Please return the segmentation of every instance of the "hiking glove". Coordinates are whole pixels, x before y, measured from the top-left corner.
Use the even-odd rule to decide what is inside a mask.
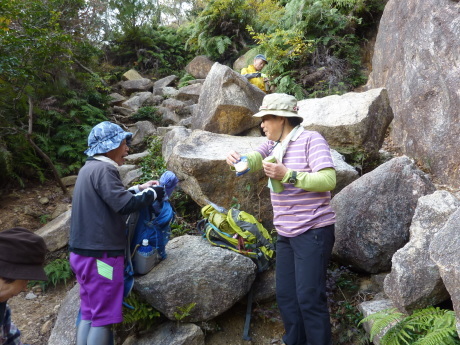
[[[160,186],[155,186],[153,187],[149,187],[155,190],[156,194],[157,195],[155,200],[162,200],[165,194],[165,192],[164,187]]]

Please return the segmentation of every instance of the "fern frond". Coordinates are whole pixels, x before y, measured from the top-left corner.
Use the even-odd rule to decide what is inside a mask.
[[[404,318],[404,314],[400,313],[396,308],[389,308],[391,309],[386,309],[376,313],[370,315],[361,320],[359,324],[366,322],[372,323],[370,335],[371,342],[375,336],[379,334],[384,330],[388,328],[393,326],[398,323]]]
[[[441,345],[439,344],[448,345],[452,345],[460,343],[456,329],[456,327],[448,327],[444,328],[435,329],[430,332],[424,337],[412,345]]]
[[[74,147],[70,145],[63,145],[59,147],[57,153],[60,157],[61,156],[68,152],[70,152],[74,150]]]
[[[407,345],[411,345],[410,341],[414,336],[414,330],[415,330],[414,326],[406,322],[407,318],[403,319],[396,320],[396,317],[393,322],[387,325],[389,328],[385,333],[381,339],[381,344],[392,345],[400,345],[402,344]],[[385,330],[385,326],[382,330]]]

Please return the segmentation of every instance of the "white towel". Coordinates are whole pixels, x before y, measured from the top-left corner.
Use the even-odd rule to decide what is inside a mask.
[[[297,140],[297,139],[304,130],[303,126],[298,125],[294,128],[291,131],[285,138],[285,139],[275,146],[271,154],[276,158],[278,163],[282,163],[282,161],[286,151],[288,145],[291,140],[293,141]],[[274,183],[279,185],[279,180],[272,180],[270,177],[268,181],[268,186],[272,191],[276,192],[280,192],[278,188],[274,187]],[[273,181],[277,181],[277,183]]]

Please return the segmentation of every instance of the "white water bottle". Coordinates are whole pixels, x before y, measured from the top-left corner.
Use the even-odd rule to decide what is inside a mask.
[[[143,256],[148,257],[154,254],[154,250],[152,246],[149,245],[149,240],[147,239],[143,239],[142,244],[138,249],[138,253]]]
[[[151,269],[159,263],[160,259],[159,255],[157,250],[150,245],[148,239],[143,239],[142,244],[137,250],[134,255],[133,262],[134,272],[138,274],[144,274],[148,273]]]

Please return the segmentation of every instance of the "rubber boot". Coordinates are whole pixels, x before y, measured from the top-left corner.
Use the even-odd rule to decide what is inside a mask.
[[[111,325],[105,325],[107,326],[95,327],[91,327],[90,331],[89,332],[86,345],[109,345],[112,337],[112,329]]]
[[[78,324],[77,331],[77,336],[76,345],[87,345],[87,340],[89,332],[91,328],[91,321],[87,320],[80,320]]]

